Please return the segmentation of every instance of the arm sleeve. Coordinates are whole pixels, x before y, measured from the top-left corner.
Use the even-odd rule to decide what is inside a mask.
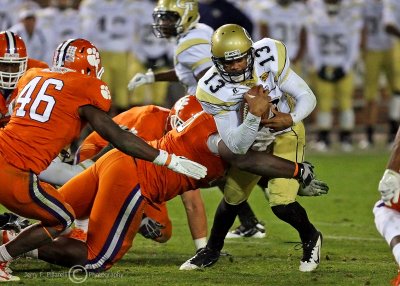
[[[283,92],[287,93],[293,97],[296,101],[294,109],[290,114],[292,117],[294,123],[298,123],[308,116],[314,109],[316,105],[316,98],[314,94],[304,80],[297,75],[294,71],[290,70],[288,75],[286,79],[280,87]]]
[[[56,185],[62,185],[64,184],[73,177],[89,167],[95,163],[92,160],[88,159],[76,165],[72,165],[62,162],[58,157],[53,160],[46,170],[42,171],[39,175],[39,179],[46,182]]]
[[[261,119],[261,117],[257,117],[250,113],[248,113],[242,124],[238,125],[238,120],[237,116],[235,112],[231,111],[220,114],[214,116],[218,131],[222,139],[231,151],[236,154],[245,154],[253,143],[256,137]]]

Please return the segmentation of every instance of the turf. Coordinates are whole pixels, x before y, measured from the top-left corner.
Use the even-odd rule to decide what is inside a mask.
[[[213,267],[200,271],[183,272],[178,270],[179,265],[194,254],[194,248],[187,225],[186,217],[181,201],[177,198],[169,202],[169,211],[174,228],[171,240],[164,244],[158,244],[140,237],[135,238],[132,249],[120,262],[107,272],[86,277],[79,275],[74,278],[84,280],[84,285],[247,285],[389,285],[389,281],[396,275],[397,268],[388,246],[376,231],[371,210],[378,197],[377,186],[384,169],[389,153],[383,150],[345,154],[330,153],[322,155],[312,154],[306,158],[315,164],[318,177],[326,181],[330,186],[330,192],[327,196],[308,198],[299,198],[299,202],[306,208],[310,219],[323,234],[322,262],[319,268],[313,273],[299,273],[298,267],[302,252],[295,247],[299,240],[297,233],[288,225],[278,220],[272,213],[260,188],[255,189],[250,198],[250,203],[258,217],[267,224],[267,237],[263,239],[236,239],[226,240],[224,250],[231,255],[222,257]],[[34,260],[19,259],[12,264],[13,272],[21,278],[21,285],[72,285],[67,269]],[[215,209],[221,198],[221,193],[214,189],[201,191],[206,205],[210,228]]]

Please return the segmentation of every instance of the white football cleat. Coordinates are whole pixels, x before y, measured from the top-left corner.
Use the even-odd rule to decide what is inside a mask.
[[[320,262],[321,253],[322,239],[322,234],[318,231],[317,234],[314,239],[302,244],[303,250],[303,257],[300,262],[299,270],[302,272],[310,272],[315,270],[318,266]]]
[[[9,263],[10,262],[0,262],[0,283],[3,282],[20,281],[20,278],[11,274],[12,270],[8,267]]]

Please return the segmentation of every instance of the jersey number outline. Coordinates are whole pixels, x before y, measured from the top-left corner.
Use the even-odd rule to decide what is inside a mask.
[[[27,110],[25,110],[27,105],[34,99],[29,109],[29,117],[33,120],[38,121],[44,123],[50,120],[51,114],[54,108],[56,102],[53,96],[46,94],[46,92],[49,86],[54,86],[54,89],[60,91],[63,87],[63,81],[51,78],[44,81],[36,97],[32,98],[32,95],[42,77],[35,77],[25,86],[19,95],[16,100],[16,104],[20,104],[20,105],[14,114],[19,117],[25,117]],[[42,114],[38,113],[37,108],[43,104],[47,104]]]

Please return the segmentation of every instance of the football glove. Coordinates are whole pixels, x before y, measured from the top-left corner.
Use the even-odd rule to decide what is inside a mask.
[[[151,239],[155,239],[162,236],[162,232],[161,230],[166,227],[165,226],[156,221],[151,218],[144,216],[141,222],[139,229],[139,233],[146,238]]]
[[[178,156],[174,154],[168,154],[165,150],[160,150],[160,152],[153,162],[154,164],[164,166],[178,173],[183,174],[198,180],[199,179],[204,178],[207,174],[207,168],[200,164],[190,160],[182,156]]]
[[[129,91],[133,91],[135,88],[145,84],[153,83],[155,80],[154,74],[152,70],[150,69],[147,70],[146,74],[141,73],[137,73],[130,81],[128,84],[128,89]]]
[[[381,198],[384,203],[389,206],[391,206],[393,202],[395,204],[399,202],[400,188],[400,175],[399,173],[389,169],[386,169],[379,183],[378,190],[381,194]]]
[[[313,179],[309,185],[305,187],[304,188],[301,184],[298,191],[298,195],[301,196],[320,196],[328,193],[329,189],[328,185],[324,182],[319,180]]]
[[[318,75],[321,79],[332,82],[336,82],[343,78],[346,74],[343,68],[341,67],[322,66],[320,70],[318,71]]]
[[[303,188],[307,187],[312,181],[315,177],[314,170],[314,166],[310,163],[306,161],[302,163],[297,163],[298,165],[299,170],[296,176],[295,177]]]
[[[255,140],[251,147],[252,150],[257,151],[263,151],[267,150],[267,148],[275,139],[275,138],[274,134],[270,132],[269,128],[266,127],[262,127],[258,132]]]

